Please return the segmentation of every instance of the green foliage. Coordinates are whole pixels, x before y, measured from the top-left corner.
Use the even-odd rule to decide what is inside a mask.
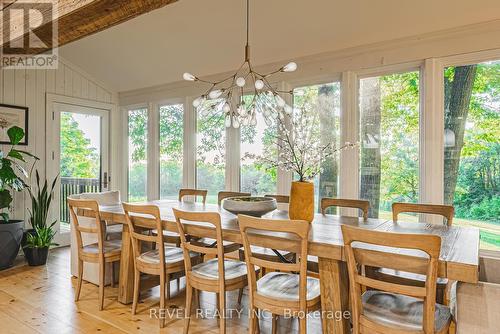
[[[31,234],[27,234],[27,239],[26,244],[23,248],[43,248],[53,246],[57,246],[58,244],[53,242],[54,237],[56,232],[53,228],[56,222],[54,222],[49,226],[35,227],[35,233]]]
[[[52,182],[49,189],[48,180],[47,182],[46,178],[42,186],[40,183],[40,177],[37,169],[36,174],[36,180],[37,190],[35,193],[30,187],[28,190],[30,196],[31,202],[31,209],[28,209],[29,215],[29,221],[31,226],[35,229],[42,229],[47,227],[47,219],[53,197],[53,194],[58,177],[56,176]],[[55,222],[51,225],[52,227]]]
[[[60,173],[62,177],[93,178],[97,177],[99,174],[99,155],[95,148],[91,147],[91,143],[89,139],[85,137],[84,133],[79,127],[78,122],[74,119],[71,113],[62,112],[60,121],[61,123],[60,138],[61,142],[60,145],[61,149],[60,164],[61,168]]]
[[[24,130],[16,126],[12,126],[7,132],[11,145],[7,154],[0,152],[0,215],[6,223],[9,219],[8,209],[13,201],[12,192],[17,191],[22,191],[28,187],[25,181],[28,179],[28,173],[24,168],[26,160],[24,156],[29,156],[33,158],[33,165],[38,158],[27,152],[15,149],[14,146],[20,142],[25,135]]]

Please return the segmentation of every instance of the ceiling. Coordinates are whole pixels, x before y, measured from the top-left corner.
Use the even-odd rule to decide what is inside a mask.
[[[180,0],[172,4],[60,48],[61,56],[79,66],[114,89],[120,92],[178,81],[182,79],[182,73],[188,71],[200,76],[224,72],[238,67],[243,59],[245,29],[244,0]],[[308,55],[456,27],[500,18],[500,0],[421,0],[417,1],[401,0],[251,0],[251,30],[252,62],[257,65],[286,60]]]

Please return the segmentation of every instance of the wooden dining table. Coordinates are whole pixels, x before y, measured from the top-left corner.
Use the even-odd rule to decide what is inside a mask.
[[[437,276],[455,281],[478,283],[479,257],[479,230],[473,227],[451,226],[409,222],[394,222],[382,219],[369,219],[364,222],[363,218],[322,214],[316,214],[311,226],[308,254],[318,257],[320,279],[323,333],[350,333],[349,316],[344,316],[349,309],[348,277],[341,228],[342,224],[378,231],[439,235],[442,239],[441,251]],[[175,208],[186,211],[209,212],[219,212],[221,217],[223,240],[241,243],[242,241],[236,216],[217,205],[166,200],[141,203],[159,206],[164,229],[177,232],[174,215],[172,209]],[[127,304],[132,302],[134,277],[132,248],[129,231],[121,205],[100,206],[101,218],[109,223],[123,223],[122,252],[119,281],[119,293],[118,300],[122,303]],[[290,236],[283,233],[270,233],[256,232],[248,238],[253,245],[282,250],[291,250],[295,245]],[[215,238],[215,228],[202,223],[186,223],[186,234]],[[146,229],[156,228],[151,217],[137,215],[132,218],[138,225]],[[276,210],[266,215],[265,218],[288,219],[288,211]],[[78,214],[93,217],[92,211],[84,210]],[[423,256],[422,254],[409,252],[410,256]],[[408,250],[393,249],[394,252],[408,252]]]

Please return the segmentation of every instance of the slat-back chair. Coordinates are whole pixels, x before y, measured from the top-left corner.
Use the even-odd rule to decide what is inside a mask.
[[[121,240],[106,240],[105,235],[105,224],[101,219],[98,202],[94,200],[73,199],[69,198],[67,200],[71,217],[71,223],[75,232],[78,251],[78,277],[75,295],[75,301],[79,300],[83,276],[83,262],[98,263],[99,267],[99,310],[103,310],[104,300],[105,272],[106,263],[110,263],[113,269],[113,262],[119,262],[121,257]],[[95,225],[91,226],[84,226],[79,222],[77,213],[74,209],[88,209],[92,210],[95,216]],[[97,242],[89,245],[83,245],[82,237],[82,233],[97,234]],[[114,273],[111,280],[114,281]]]
[[[277,203],[282,203],[287,204],[291,201],[290,200],[289,196],[285,195],[280,195],[266,194],[265,197],[273,198],[276,199]]]
[[[136,314],[140,291],[140,273],[159,276],[160,280],[160,310],[165,310],[165,291],[169,300],[170,296],[170,278],[182,276],[184,269],[184,257],[182,249],[178,247],[169,247],[165,246],[164,237],[162,233],[158,233],[155,235],[144,234],[148,229],[140,226],[151,226],[151,220],[154,220],[154,226],[158,232],[164,230],[160,215],[160,211],[158,207],[154,205],[137,205],[126,203],[122,203],[125,214],[126,221],[129,227],[133,250],[134,266],[134,291],[132,309],[132,315]],[[143,252],[144,247],[144,243],[156,244],[156,249]],[[191,260],[200,262],[199,254],[190,254]],[[160,317],[160,327],[164,327],[164,317]],[[131,216],[131,214],[138,214],[142,216]]]
[[[453,220],[454,210],[453,206],[425,204],[403,203],[393,203],[392,207],[393,215],[393,221],[397,223],[399,214],[404,212],[421,213],[440,215],[446,218],[447,226],[451,226]],[[375,270],[372,268],[366,268],[370,276],[375,276],[386,281],[396,283],[402,283],[417,286],[423,286],[425,282],[425,278],[424,276],[405,272],[397,271],[387,268],[380,268]],[[447,304],[449,298],[448,294],[451,284],[446,278],[438,278],[437,283],[437,299],[439,303]]]
[[[327,208],[334,206],[335,207],[343,207],[356,208],[361,210],[363,214],[363,219],[366,221],[368,218],[368,214],[370,205],[369,201],[363,200],[350,199],[332,198],[321,198],[321,214],[325,214]]]
[[[218,194],[218,205],[220,206],[222,202],[223,199],[231,197],[246,196],[251,196],[251,194],[246,192],[238,192],[224,191],[220,191]]]
[[[250,302],[249,309],[250,316],[249,333],[255,333],[258,328],[258,321],[255,316],[258,309],[264,309],[270,311],[273,315],[273,333],[276,329],[277,315],[291,314],[299,317],[299,323],[300,333],[306,333],[306,316],[308,312],[314,311],[320,308],[320,294],[319,279],[307,276],[307,263],[308,241],[310,226],[309,222],[297,220],[277,220],[258,218],[242,215],[238,215],[238,221],[245,251],[245,258],[249,274],[248,281]],[[254,256],[251,250],[251,240],[259,236],[252,235],[252,231],[272,233],[277,232],[290,234],[290,251],[295,252],[299,257],[297,262],[289,263],[281,263],[270,261]],[[258,266],[276,270],[267,274],[257,281],[256,270]]]
[[[226,299],[225,292],[244,288],[247,284],[247,269],[245,263],[237,260],[229,259],[225,259],[224,253],[221,222],[219,213],[215,212],[187,212],[174,209],[173,210],[181,239],[181,244],[184,252],[186,279],[186,309],[184,329],[184,333],[188,333],[192,306],[193,289],[200,291],[215,292],[217,296],[218,307],[220,316],[220,333],[226,333],[225,309],[226,305]],[[216,231],[216,247],[207,247],[192,243],[191,239],[186,238],[186,231],[185,224],[191,222],[202,222],[214,226]],[[193,263],[189,255],[192,252],[209,255],[215,258],[199,264]]]
[[[195,196],[195,202],[198,195],[202,197],[202,203],[204,204],[206,203],[206,199],[208,192],[207,190],[198,189],[180,188],[178,195],[178,199],[180,203],[182,201],[184,196]]]
[[[393,233],[368,230],[345,225],[341,226],[344,241],[350,285],[350,293],[352,309],[353,334],[366,333],[385,333],[389,334],[414,333],[426,334],[435,333],[447,333],[450,325],[451,317],[450,308],[436,303],[436,285],[438,266],[438,262],[441,246],[441,237],[434,235]],[[364,266],[385,267],[425,275],[426,279],[423,287],[408,286],[404,284],[390,283],[365,276],[359,268]],[[390,247],[421,251],[426,253],[427,257],[398,254],[384,247]]]

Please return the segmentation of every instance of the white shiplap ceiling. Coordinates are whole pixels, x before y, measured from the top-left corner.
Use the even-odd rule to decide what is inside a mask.
[[[189,71],[201,75],[215,74],[236,68],[242,62],[245,31],[244,0],[180,0],[175,3],[99,33],[61,47],[60,52],[62,56],[85,70],[119,92],[152,86],[181,80],[182,72]],[[251,33],[252,59],[255,65],[290,59],[330,51],[446,29],[500,18],[500,0],[494,0],[310,0],[251,0]]]

